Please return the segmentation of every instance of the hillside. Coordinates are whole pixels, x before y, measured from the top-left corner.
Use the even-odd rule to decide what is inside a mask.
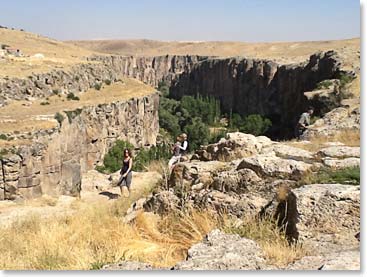
[[[100,40],[78,41],[69,41],[69,43],[94,51],[125,55],[140,55],[153,56],[170,54],[171,55],[188,55],[227,56],[243,56],[274,59],[279,62],[295,62],[306,59],[312,54],[319,51],[335,50],[339,52],[343,52],[347,55],[352,55],[359,52],[360,48],[360,38],[331,41],[316,41],[292,42],[256,43],[215,41],[201,42],[185,42],[175,41],[169,42],[141,39],[143,40]]]
[[[19,49],[23,55],[22,57],[9,57],[6,59],[2,59],[0,54],[0,77],[8,76],[11,77],[24,77],[32,74],[33,73],[40,73],[54,69],[63,69],[82,62],[85,60],[85,57],[92,55],[93,51],[88,50],[66,43],[48,38],[35,34],[23,31],[0,28],[0,45],[8,46],[13,49]],[[41,56],[39,55],[35,57],[36,54],[41,54]]]

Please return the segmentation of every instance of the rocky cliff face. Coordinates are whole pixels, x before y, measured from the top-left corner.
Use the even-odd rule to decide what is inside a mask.
[[[188,94],[193,95],[200,94],[213,96],[220,99],[225,113],[235,112],[243,115],[260,114],[271,118],[273,125],[281,127],[282,132],[293,129],[295,122],[309,103],[303,93],[315,88],[316,84],[322,80],[334,78],[339,72],[340,63],[334,51],[312,55],[309,61],[301,64],[287,65],[280,65],[268,60],[256,60],[243,58],[207,59],[194,65],[192,69],[181,74],[172,84],[170,94],[177,99]]]
[[[107,80],[114,82],[123,76],[137,79],[156,88],[161,80],[170,85],[170,94],[175,98],[180,98],[184,95],[211,95],[221,100],[223,110],[228,113],[233,112],[244,115],[259,114],[269,117],[273,123],[272,136],[283,138],[293,136],[295,124],[299,116],[310,103],[304,93],[315,89],[317,83],[326,79],[337,78],[342,70],[342,63],[335,51],[313,54],[308,61],[300,64],[281,65],[268,60],[257,60],[245,58],[218,58],[198,56],[171,56],[147,57],[97,56],[89,58],[89,63],[76,66],[69,72],[57,71],[32,76],[25,80],[20,79],[0,80],[0,106],[12,99],[27,99],[47,97],[56,91],[63,93],[73,92],[77,94]]]
[[[77,195],[80,189],[81,181],[81,174],[101,163],[104,155],[117,139],[128,140],[137,147],[155,144],[159,128],[158,117],[159,94],[153,94],[142,98],[134,98],[128,101],[93,106],[68,112],[58,128],[41,132],[38,137],[35,137],[31,145],[21,146],[1,158],[0,183],[0,199],[13,199],[18,196],[30,198],[46,193],[50,195],[64,194]]]
[[[171,56],[149,57],[99,56],[89,58],[89,63],[74,66],[70,71],[55,70],[48,73],[40,74],[35,74],[26,79],[15,78],[9,79],[0,79],[0,107],[4,105],[11,100],[28,100],[44,98],[55,93],[67,94],[71,92],[75,94],[86,91],[107,80],[114,82],[118,80],[122,77],[128,77],[137,79],[152,86],[157,87],[159,82],[163,80],[169,84],[177,75],[190,70],[193,65],[206,58],[197,56]]]

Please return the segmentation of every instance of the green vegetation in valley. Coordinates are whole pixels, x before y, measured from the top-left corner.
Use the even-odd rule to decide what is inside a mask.
[[[242,116],[238,114],[231,114],[229,118],[229,126],[220,123],[220,119],[226,116],[221,111],[221,104],[219,100],[209,96],[204,97],[198,94],[196,97],[192,96],[184,96],[179,100],[169,98],[169,86],[161,81],[157,89],[163,93],[160,100],[159,117],[160,127],[166,131],[171,136],[171,140],[174,141],[177,135],[184,132],[187,133],[189,142],[189,151],[195,151],[202,145],[216,142],[221,138],[229,131],[239,131],[255,135],[262,135],[268,131],[272,124],[270,120],[257,114],[246,116]],[[215,130],[219,129],[220,131],[211,132],[210,129]]]
[[[233,114],[230,118],[230,129],[233,130],[237,130],[244,133],[252,134],[256,136],[262,135],[266,133],[272,125],[272,123],[269,119],[258,114],[253,114],[246,116],[242,117],[241,115],[237,114]]]
[[[148,149],[143,148],[139,150],[133,154],[133,171],[143,171],[146,169],[150,162],[158,160],[168,160],[171,156],[170,146],[164,144],[160,144],[162,145],[153,146]],[[123,153],[124,149],[129,149],[131,152],[135,147],[127,141],[117,140],[105,156],[103,162],[103,166],[97,166],[96,168],[99,172],[106,173],[112,173],[117,171],[121,169],[122,165],[123,157]]]

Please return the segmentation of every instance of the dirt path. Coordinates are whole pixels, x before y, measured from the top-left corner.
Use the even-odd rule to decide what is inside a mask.
[[[51,197],[46,195],[40,198],[31,200],[27,200],[22,203],[16,203],[12,201],[0,201],[0,227],[6,227],[17,221],[26,219],[35,216],[46,218],[69,215],[76,211],[80,205],[107,205],[117,200],[120,194],[120,187],[113,187],[108,175],[101,174],[96,171],[91,171],[83,175],[82,184],[81,200],[70,196]],[[137,173],[133,172],[133,177],[131,198],[136,198],[150,190],[160,180],[160,175],[156,172],[149,172]],[[113,178],[115,181],[118,175],[114,174]]]

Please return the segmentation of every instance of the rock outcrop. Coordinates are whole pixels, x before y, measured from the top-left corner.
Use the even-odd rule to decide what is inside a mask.
[[[223,111],[228,113],[235,112],[243,115],[260,114],[270,118],[273,124],[271,132],[272,136],[279,138],[293,137],[295,124],[299,116],[312,101],[314,97],[331,99],[323,94],[333,94],[338,99],[323,103],[320,107],[316,107],[318,113],[322,115],[339,105],[340,95],[339,90],[340,82],[333,79],[340,77],[341,73],[353,76],[355,72],[344,72],[341,59],[335,51],[313,54],[308,61],[297,64],[281,65],[268,60],[255,60],[247,58],[220,58],[190,55],[184,56],[131,57],[119,56],[96,56],[88,58],[89,62],[75,66],[69,72],[58,70],[47,73],[33,75],[26,79],[13,78],[0,80],[0,107],[12,100],[31,100],[37,98],[44,98],[56,93],[66,94],[71,92],[77,94],[99,85],[106,81],[113,82],[118,81],[122,76],[137,79],[156,88],[163,81],[170,86],[170,95],[176,98],[180,98],[186,94],[195,95],[200,94],[209,95],[221,100]],[[313,92],[319,82],[328,79],[334,80],[334,87],[331,92]]]
[[[169,84],[175,77],[183,72],[191,69],[192,65],[208,57],[190,56],[170,56],[148,57],[100,56],[89,57],[89,63],[85,63],[75,66],[68,71],[60,70],[55,70],[48,73],[39,74],[35,74],[25,79],[15,78],[7,79],[9,78],[0,79],[0,107],[7,104],[10,100],[30,100],[44,98],[54,94],[66,94],[71,93],[78,94],[103,83],[107,81],[112,83],[117,81],[122,77],[128,77],[137,79],[152,86],[157,87],[160,81],[164,81]]]
[[[176,270],[254,270],[267,269],[261,248],[253,240],[242,238],[238,235],[226,234],[218,230],[212,230],[202,242],[191,247],[188,251],[188,259],[178,264],[173,268]]]
[[[321,80],[337,78],[342,63],[334,51],[329,52],[312,55],[309,61],[301,64],[280,65],[268,60],[256,60],[244,58],[206,59],[194,65],[191,70],[179,75],[172,83],[170,94],[176,98],[180,98],[188,93],[192,95],[201,94],[213,96],[221,100],[223,110],[228,113],[233,112],[244,115],[255,114],[260,114],[271,118],[274,127],[281,127],[272,129],[276,137],[294,136],[294,127],[301,113],[306,109],[309,104],[304,92],[313,90]]]
[[[50,195],[65,194],[77,195],[81,187],[81,173],[94,169],[96,165],[100,165],[106,152],[117,139],[127,140],[135,146],[140,147],[156,144],[156,139],[159,128],[158,117],[159,94],[152,94],[141,98],[135,98],[125,101],[86,107],[64,115],[64,119],[59,127],[34,137],[31,145],[25,145],[12,149],[12,153],[1,158],[0,199],[12,199],[17,196],[31,198],[46,193]]]

